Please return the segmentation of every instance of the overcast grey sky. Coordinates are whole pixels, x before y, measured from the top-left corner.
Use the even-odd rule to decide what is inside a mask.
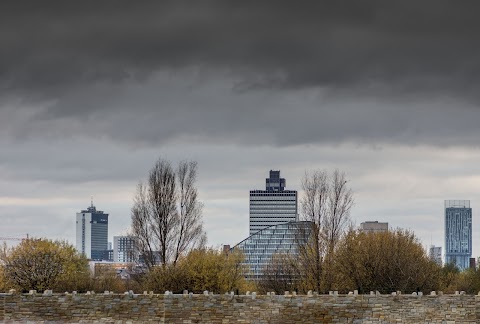
[[[92,194],[97,207],[110,214],[109,236],[123,234],[128,230],[133,192],[158,157],[173,160],[192,159],[199,162],[199,193],[204,205],[204,222],[210,245],[236,244],[248,235],[248,190],[263,188],[269,169],[280,169],[289,189],[300,189],[300,180],[305,170],[338,168],[345,171],[356,196],[351,218],[357,223],[368,220],[388,221],[391,226],[413,229],[425,245],[443,245],[443,200],[448,199],[470,199],[473,208],[474,256],[480,256],[479,195],[480,81],[479,3],[475,1],[403,1],[396,3],[381,1],[316,1],[296,3],[289,1],[167,1],[136,2],[120,1],[4,1],[0,2],[0,236],[35,236],[74,241],[75,213],[88,205]]]

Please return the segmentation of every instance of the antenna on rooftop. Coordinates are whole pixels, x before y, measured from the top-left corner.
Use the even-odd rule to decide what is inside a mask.
[[[91,206],[93,209],[93,196],[91,196]]]

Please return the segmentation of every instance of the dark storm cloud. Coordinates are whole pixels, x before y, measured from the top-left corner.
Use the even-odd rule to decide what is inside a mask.
[[[41,2],[1,1],[0,9],[0,136],[17,139],[97,137],[124,143],[161,144],[178,139],[276,145],[352,141],[367,142],[376,140],[413,144],[475,144],[479,135],[476,125],[480,112],[476,107],[479,98],[480,44],[477,39],[480,22],[476,15],[479,2],[409,1],[396,3],[383,1],[324,1],[293,3],[289,1],[165,1],[147,2],[115,1]]]
[[[424,90],[442,91],[447,88],[454,92],[476,97],[480,70],[478,33],[480,22],[477,16],[480,6],[479,2],[423,1],[402,1],[397,3],[388,1],[323,1],[294,3],[290,1],[243,1],[239,2],[213,1],[179,1],[135,2],[127,1],[29,2],[13,1],[0,4],[0,39],[2,50],[0,54],[0,83],[3,90],[48,98],[61,96],[65,91],[97,82],[114,83],[132,79],[142,81],[154,71],[194,66],[220,69],[241,77],[246,89],[250,86],[277,86],[290,87],[321,86],[341,89],[351,87],[367,88],[378,83],[406,92]]]

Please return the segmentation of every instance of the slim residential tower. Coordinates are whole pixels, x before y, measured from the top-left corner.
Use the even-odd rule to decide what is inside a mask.
[[[76,214],[76,247],[78,251],[85,255],[88,259],[95,260],[100,260],[105,259],[105,252],[108,248],[108,215],[102,211],[97,211],[92,201],[91,206],[86,209]]]
[[[293,221],[298,221],[297,206],[297,191],[293,190],[285,190],[286,182],[284,178],[280,178],[280,171],[276,171],[270,170],[270,178],[266,178],[266,190],[250,190],[250,212],[249,225],[250,236],[267,227]]]
[[[468,269],[470,260],[472,253],[472,211],[469,200],[445,200],[445,264],[453,263],[461,270]]]

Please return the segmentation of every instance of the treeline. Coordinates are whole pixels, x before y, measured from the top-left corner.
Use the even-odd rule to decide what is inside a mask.
[[[11,248],[4,247],[0,255],[0,293],[13,288],[24,293],[34,289],[40,292],[50,288],[56,292],[73,291],[83,292],[90,291],[102,292],[106,290],[120,293],[131,290],[141,294],[144,290],[162,293],[167,290],[180,294],[184,289],[198,294],[206,290],[217,293],[255,291],[262,293],[273,291],[280,295],[287,290],[305,294],[309,290],[326,293],[330,290],[337,290],[341,293],[357,290],[361,293],[372,291],[387,293],[399,290],[405,293],[420,291],[427,293],[433,290],[448,293],[459,291],[475,294],[480,291],[480,269],[471,269],[461,272],[453,265],[439,266],[428,257],[418,240],[411,231],[399,230],[377,233],[364,233],[351,229],[340,239],[332,257],[323,259],[321,266],[320,289],[316,290],[317,278],[309,269],[302,255],[275,255],[265,269],[265,277],[259,281],[247,281],[248,269],[242,262],[244,257],[241,251],[226,253],[217,249],[207,248],[194,249],[178,259],[176,263],[154,266],[148,270],[136,268],[132,265],[125,270],[130,274],[127,278],[121,278],[114,267],[107,265],[98,265],[94,273],[89,267],[87,259],[76,252],[74,247],[64,242],[36,239],[23,240],[18,246]]]
[[[342,293],[357,290],[361,293],[367,293],[371,291],[378,291],[382,293],[389,293],[399,290],[405,292],[441,290],[451,292],[459,289],[462,275],[452,266],[442,268],[429,258],[418,240],[412,232],[400,229],[393,231],[374,233],[366,233],[350,229],[339,240],[329,257],[323,256],[319,262],[319,269],[320,279],[317,283],[316,274],[309,270],[312,254],[294,256],[290,255],[276,255],[266,270],[265,280],[260,282],[261,290],[281,292],[288,290],[304,293],[309,290],[315,290],[321,293],[327,293],[331,290],[336,290]]]
[[[93,291],[102,292],[106,290],[120,293],[131,290],[137,293],[148,291],[163,292],[167,290],[180,293],[184,290],[196,293],[200,293],[206,290],[220,293],[233,291],[238,292],[253,291],[255,287],[245,280],[246,269],[242,262],[244,258],[241,252],[227,253],[213,248],[201,248],[192,250],[184,256],[179,257],[176,263],[154,266],[148,270],[131,266],[124,270],[129,274],[128,278],[121,278],[117,271],[112,265],[98,263],[95,269],[90,269],[87,259],[76,252],[75,248],[67,243],[42,239],[25,239],[18,246],[11,248],[4,247],[0,256],[0,292],[15,289],[22,292],[33,290],[41,292],[47,289],[51,289],[56,292],[75,291],[80,292]]]

